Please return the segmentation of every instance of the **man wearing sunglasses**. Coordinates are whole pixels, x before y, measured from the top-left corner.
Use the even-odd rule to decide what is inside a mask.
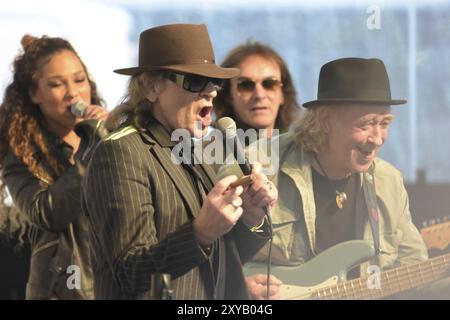
[[[228,116],[234,119],[239,129],[265,129],[268,137],[272,136],[272,130],[277,129],[282,132],[286,131],[289,126],[298,114],[300,109],[296,97],[296,93],[291,76],[285,62],[279,54],[270,47],[257,42],[248,42],[233,49],[224,60],[221,67],[235,67],[241,70],[240,76],[226,81],[215,102],[215,111],[218,117]]]
[[[267,241],[269,232],[262,207],[274,205],[278,192],[266,183],[268,178],[261,173],[258,165],[253,167],[254,183],[245,189],[230,186],[237,178],[230,176],[218,181],[211,167],[204,164],[176,163],[171,160],[178,141],[170,139],[179,128],[200,139],[205,135],[211,122],[213,101],[224,80],[236,76],[240,70],[233,68],[223,68],[214,64],[214,55],[205,25],[176,24],[157,27],[142,32],[140,38],[138,67],[115,70],[116,73],[132,76],[124,103],[113,111],[109,125],[117,127],[116,131],[98,145],[92,157],[83,188],[83,206],[90,222],[94,269],[94,288],[97,299],[152,299],[160,294],[152,289],[151,276],[158,274],[169,274],[172,279],[173,299],[248,299],[241,263],[251,258]],[[187,154],[190,160],[195,155]]]

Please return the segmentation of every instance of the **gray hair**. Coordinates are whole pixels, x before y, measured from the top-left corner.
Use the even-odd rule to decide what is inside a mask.
[[[327,143],[328,137],[322,122],[321,122],[319,117],[321,110],[327,109],[329,110],[333,110],[333,108],[329,106],[319,106],[317,107],[310,108],[304,113],[294,122],[292,126],[292,130],[294,135],[296,144],[304,150],[311,152],[319,153],[324,150]]]

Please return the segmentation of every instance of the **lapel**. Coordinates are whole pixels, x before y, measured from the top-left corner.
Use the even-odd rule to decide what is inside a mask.
[[[170,140],[170,135],[156,120],[150,119],[147,126],[147,130],[141,134],[146,141],[153,140],[153,144],[149,151],[161,165],[163,169],[171,180],[179,193],[180,197],[185,203],[191,217],[195,217],[198,213],[200,209],[200,205],[198,201],[197,195],[192,185],[191,178],[181,164],[177,164],[172,161],[171,154],[171,149],[177,143]]]
[[[360,172],[359,177],[360,186],[359,184],[358,196],[356,200],[355,211],[356,209],[355,233],[356,239],[365,239],[367,232],[371,232],[369,230],[368,218],[367,213],[368,211],[365,200],[363,186],[363,174]]]
[[[212,167],[212,166],[205,164],[200,164],[200,165],[203,169],[207,176],[212,187],[214,187],[214,186],[217,181],[217,177],[215,172]],[[209,189],[208,192],[210,191]]]
[[[364,173],[360,173],[361,186],[360,195],[357,204],[361,202],[359,206],[357,206],[357,210],[359,210],[357,216],[360,219],[357,219],[356,230],[357,239],[363,239],[374,243],[374,238],[373,231],[378,233],[380,249],[382,252],[385,248],[383,236],[380,236],[384,234],[384,221],[377,202],[377,198],[375,184],[375,171],[376,165],[374,160],[371,167],[370,166],[369,172],[372,177],[373,188],[371,192],[372,196],[369,195],[367,190],[365,190],[363,185],[364,181]],[[371,224],[369,220],[369,216],[371,212],[368,205],[369,202],[373,202],[372,206],[376,208],[378,219],[378,230],[372,231]]]
[[[312,180],[311,162],[312,157],[309,153],[303,152],[293,144],[291,145],[285,157],[285,161],[282,160],[281,171],[283,172],[291,178],[295,184],[301,196],[302,201],[304,218],[307,232],[308,239],[310,244],[310,248],[315,255],[315,227],[316,213]]]

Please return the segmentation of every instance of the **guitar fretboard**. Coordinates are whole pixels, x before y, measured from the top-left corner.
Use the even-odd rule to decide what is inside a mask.
[[[450,263],[450,254],[447,254],[415,264],[406,265],[393,269],[382,272],[378,275],[372,275],[367,278],[360,278],[342,282],[335,285],[319,289],[314,292],[312,296],[313,299],[378,299],[384,297],[426,284],[445,277]],[[380,278],[380,286],[377,288],[374,282],[370,282],[377,276]]]

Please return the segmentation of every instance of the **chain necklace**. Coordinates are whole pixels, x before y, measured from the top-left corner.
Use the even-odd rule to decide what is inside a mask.
[[[335,190],[336,196],[335,200],[338,208],[341,209],[343,208],[346,201],[347,201],[347,197],[346,193],[337,189]],[[331,180],[323,168],[318,158],[316,153],[314,153],[314,158],[318,165],[320,169],[325,176],[328,180]]]

